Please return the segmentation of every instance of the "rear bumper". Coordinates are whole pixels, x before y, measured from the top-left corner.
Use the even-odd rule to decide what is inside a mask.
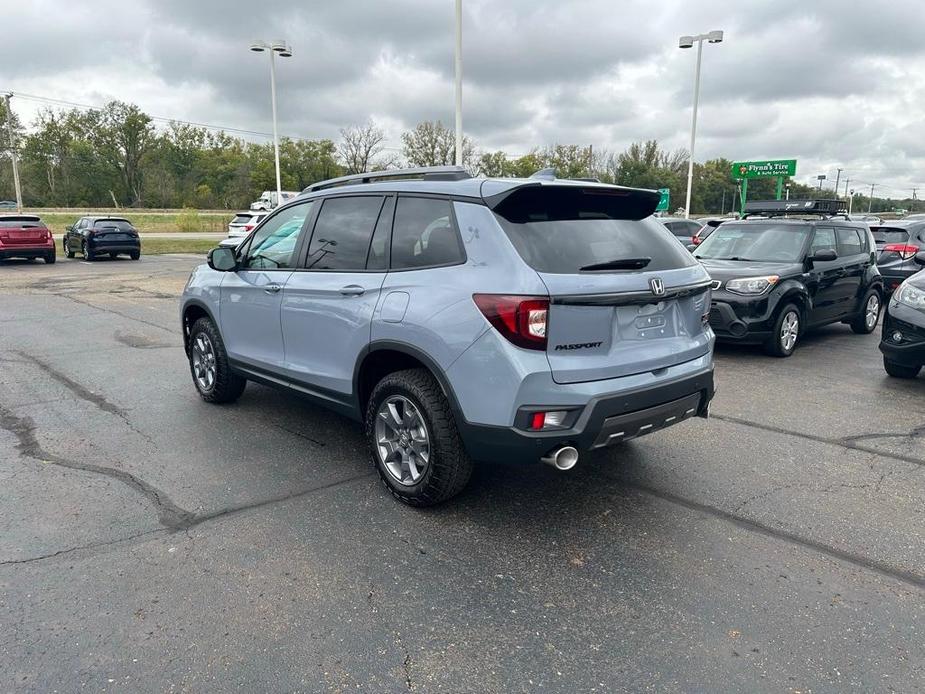
[[[89,249],[95,253],[125,253],[140,252],[141,248],[140,239],[126,240],[117,240],[109,241],[103,239],[99,240],[93,240],[88,243]]]
[[[28,258],[43,257],[47,255],[55,253],[54,239],[49,241],[40,243],[17,245],[0,244],[0,259],[11,258]]]
[[[713,367],[677,380],[655,386],[648,386],[616,394],[601,395],[590,400],[581,410],[574,425],[568,429],[544,432],[532,432],[512,427],[499,427],[462,422],[459,429],[468,453],[477,460],[507,463],[525,463],[536,462],[545,454],[563,445],[571,445],[586,451],[612,445],[665,428],[694,416],[706,417],[714,392]]]
[[[921,268],[918,266],[908,271],[902,270],[881,269],[881,275],[883,278],[883,283],[884,291],[887,296],[891,294],[899,285],[909,277],[918,272]]]

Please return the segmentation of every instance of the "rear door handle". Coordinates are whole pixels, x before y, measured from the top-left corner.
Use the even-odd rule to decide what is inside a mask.
[[[274,283],[270,283],[263,288],[266,293],[275,293],[279,292],[282,288],[282,286]]]
[[[362,286],[356,285],[348,285],[341,288],[340,293],[345,296],[360,296],[364,294],[365,290]]]

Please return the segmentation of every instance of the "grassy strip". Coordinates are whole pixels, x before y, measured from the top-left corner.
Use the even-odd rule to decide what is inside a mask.
[[[210,250],[218,245],[218,240],[202,239],[165,238],[151,239],[146,239],[142,238],[142,255],[152,255],[172,253],[189,253],[205,255]]]
[[[148,213],[129,210],[107,210],[86,213],[87,216],[114,216],[127,218],[140,232],[226,232],[228,222],[233,218],[233,212],[215,213],[203,213],[195,211],[187,211],[176,213]],[[38,212],[39,216],[54,233],[62,233],[68,225],[74,224],[83,215],[75,213],[47,212]]]

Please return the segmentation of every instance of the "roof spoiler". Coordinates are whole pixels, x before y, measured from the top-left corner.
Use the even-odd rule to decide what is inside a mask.
[[[657,191],[598,184],[581,185],[574,183],[542,183],[538,180],[528,182],[493,195],[483,196],[486,206],[512,223],[523,223],[537,220],[539,216],[548,219],[567,219],[590,218],[632,220],[640,220],[650,216],[654,213],[661,196]]]

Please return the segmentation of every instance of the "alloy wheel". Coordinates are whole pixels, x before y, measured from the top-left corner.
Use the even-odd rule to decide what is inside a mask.
[[[209,336],[200,332],[193,341],[191,358],[194,376],[200,389],[209,392],[214,384],[216,376],[216,364],[215,351]]]
[[[873,330],[879,320],[880,310],[880,300],[878,294],[872,294],[868,300],[865,311],[865,323],[868,330]]]
[[[790,311],[784,317],[782,323],[780,336],[781,344],[784,350],[789,353],[795,346],[799,332],[799,318],[795,311]]]
[[[399,395],[391,395],[380,404],[376,417],[375,430],[377,454],[381,463],[392,478],[400,484],[410,486],[418,483],[425,474],[430,463],[431,449],[428,430],[420,411],[409,398]]]

